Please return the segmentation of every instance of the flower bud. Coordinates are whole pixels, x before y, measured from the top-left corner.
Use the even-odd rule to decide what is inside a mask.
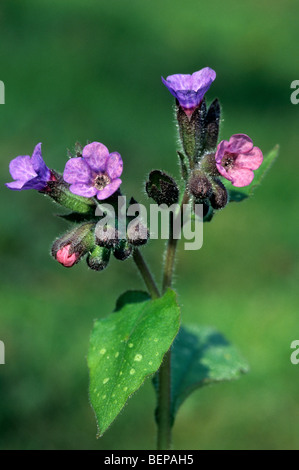
[[[137,220],[133,220],[128,224],[127,231],[127,241],[131,244],[135,246],[139,246],[147,243],[147,242],[149,238],[149,234],[148,230],[146,226],[139,221],[141,220],[135,219]]]
[[[133,248],[132,247],[126,240],[121,240],[120,242],[115,248],[113,252],[114,255],[116,259],[123,261],[127,259],[132,253]]]
[[[95,246],[94,248],[88,256],[86,261],[87,261],[88,266],[92,269],[97,271],[101,271],[107,267],[110,259],[110,249],[103,247],[99,246]]]
[[[76,252],[70,254],[71,244],[68,244],[62,248],[57,251],[56,256],[57,261],[61,264],[66,267],[70,267],[74,265],[79,259],[80,258],[80,254]]]
[[[209,179],[203,172],[197,170],[192,173],[192,174],[189,180],[189,190],[192,195],[196,198],[202,200],[209,198],[212,193],[212,185]]]
[[[96,244],[102,247],[111,248],[115,247],[119,242],[120,241],[119,237],[119,233],[117,229],[113,226],[107,225],[107,224],[103,226],[99,223],[98,223],[95,230]]]
[[[210,198],[210,202],[213,209],[218,210],[224,208],[228,202],[228,193],[224,185],[220,180],[216,179],[215,178],[213,185],[213,192]]]
[[[215,153],[208,153],[210,154],[205,154],[205,155],[202,160],[201,164],[201,168],[207,175],[212,176],[218,177],[221,175],[220,174],[217,168],[215,158]]]
[[[160,170],[152,170],[149,175],[149,179],[146,183],[146,191],[149,197],[153,199],[158,205],[162,204],[166,204],[168,206],[178,202],[179,196],[179,190],[177,185],[174,179],[164,172]]]
[[[93,231],[95,224],[87,223],[80,226],[68,232],[60,238],[56,239],[52,246],[51,252],[53,257],[59,262],[66,267],[70,267],[77,263],[86,253],[94,248],[95,244],[95,239]]]

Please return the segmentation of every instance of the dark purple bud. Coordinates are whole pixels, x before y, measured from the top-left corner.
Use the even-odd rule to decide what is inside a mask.
[[[146,183],[146,191],[149,197],[153,199],[158,205],[162,204],[166,204],[168,206],[178,202],[179,196],[179,190],[177,185],[174,179],[170,176],[164,172],[160,170],[152,170],[149,175],[149,179]]]
[[[218,210],[224,208],[228,202],[228,193],[224,185],[219,179],[215,179],[213,183],[213,192],[210,198],[210,202],[213,209]]]
[[[132,220],[129,224],[127,228],[127,240],[131,245],[138,246],[146,244],[149,238],[149,233],[147,227],[140,222],[140,220],[136,219],[137,220]]]
[[[96,244],[102,247],[110,248],[114,248],[120,242],[120,238],[118,230],[113,226],[107,225],[107,224],[103,226],[99,223],[98,223],[95,230]]]
[[[190,193],[196,198],[202,200],[209,198],[212,193],[212,185],[208,177],[202,172],[198,170],[197,170],[192,173],[188,185]]]
[[[132,247],[126,240],[121,240],[120,242],[115,248],[113,252],[114,255],[116,259],[123,261],[127,259],[132,253],[133,248]]]

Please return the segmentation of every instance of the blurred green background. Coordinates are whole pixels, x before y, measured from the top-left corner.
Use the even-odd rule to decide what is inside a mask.
[[[241,204],[233,203],[204,227],[204,246],[199,252],[179,252],[175,281],[185,322],[200,322],[217,327],[235,344],[250,363],[251,371],[239,381],[208,387],[193,394],[179,411],[174,431],[174,448],[179,449],[299,449],[299,367],[290,363],[290,342],[299,337],[298,306],[298,108],[290,103],[290,82],[298,78],[298,30],[299,4],[294,1],[215,1],[209,2],[168,0],[130,1],[2,0],[0,8],[1,79],[6,85],[6,103],[0,107],[1,219],[0,244],[1,266],[0,307],[0,338],[6,345],[6,365],[0,366],[0,448],[6,449],[155,449],[154,393],[149,380],[131,400],[101,440],[96,440],[96,424],[88,400],[88,376],[86,360],[89,336],[94,320],[111,312],[117,297],[126,289],[144,288],[131,260],[123,263],[113,259],[107,271],[96,273],[87,269],[84,262],[67,271],[49,256],[51,242],[68,227],[56,217],[57,207],[34,191],[12,192],[3,186],[9,180],[8,162],[17,155],[31,154],[35,145],[42,141],[44,158],[49,166],[62,172],[66,159],[66,148],[73,148],[75,142],[99,141],[122,154],[124,161],[123,190],[144,203],[144,182],[149,170],[161,167],[175,176],[179,173],[176,157],[177,139],[173,116],[173,99],[159,78],[175,73],[191,73],[208,65],[217,71],[217,78],[207,95],[208,102],[218,96],[223,107],[222,138],[228,138],[234,133],[247,133],[266,154],[277,142],[281,145],[280,157],[252,199]],[[144,252],[160,282],[162,242],[152,241]]]

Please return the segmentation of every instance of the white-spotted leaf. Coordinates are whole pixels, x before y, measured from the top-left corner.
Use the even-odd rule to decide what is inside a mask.
[[[163,297],[153,300],[149,299],[146,293],[134,291],[128,292],[121,296],[117,302],[116,311],[106,318],[96,321],[91,336],[88,357],[88,362],[90,377],[90,400],[96,415],[98,426],[98,437],[104,433],[122,409],[128,399],[142,384],[147,377],[155,373],[160,366],[164,355],[168,350],[179,330],[180,322],[180,310],[177,304],[176,295],[170,288]]]

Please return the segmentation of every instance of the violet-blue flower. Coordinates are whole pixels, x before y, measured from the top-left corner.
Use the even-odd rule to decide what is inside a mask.
[[[205,94],[208,90],[216,77],[215,71],[208,67],[206,67],[196,72],[191,75],[187,74],[177,74],[168,76],[166,80],[162,77],[162,81],[171,93],[178,101],[180,105],[189,118],[190,118],[195,109],[199,106]]]
[[[65,167],[63,175],[65,181],[70,184],[70,191],[75,194],[86,197],[91,197],[95,196],[100,200],[106,199],[118,190],[122,182],[120,176],[123,170],[123,162],[120,154],[116,152],[109,153],[107,147],[101,143],[97,142],[93,142],[84,147],[82,153],[82,157],[77,157],[69,159]]]
[[[8,188],[19,191],[22,190],[33,189],[41,191],[46,187],[48,182],[51,178],[51,171],[46,165],[42,157],[41,148],[41,143],[38,143],[34,149],[32,156],[19,156],[12,160],[9,165],[9,170],[12,177],[15,181],[5,184]]]

